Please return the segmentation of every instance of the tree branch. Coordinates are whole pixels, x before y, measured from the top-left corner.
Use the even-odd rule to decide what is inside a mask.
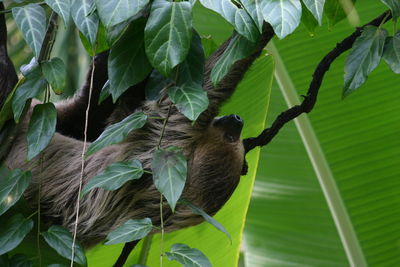
[[[256,137],[248,138],[243,141],[246,153],[258,146],[265,146],[273,139],[284,125],[295,118],[304,113],[309,113],[313,108],[316,102],[318,94],[320,88],[325,74],[329,69],[333,61],[343,53],[351,48],[358,37],[359,37],[366,26],[377,26],[388,21],[392,18],[390,10],[388,10],[373,20],[359,28],[356,29],[352,34],[336,45],[336,47],[327,54],[319,63],[313,74],[313,78],[310,84],[307,94],[304,98],[303,102],[299,105],[294,106],[283,112],[279,115],[277,117],[270,128],[265,129],[261,134]]]

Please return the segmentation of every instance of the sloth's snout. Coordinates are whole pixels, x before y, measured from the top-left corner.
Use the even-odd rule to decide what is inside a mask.
[[[230,142],[236,142],[240,137],[241,132],[244,124],[242,119],[239,115],[232,114],[215,119],[214,124],[214,126],[224,129],[225,133],[224,137]]]

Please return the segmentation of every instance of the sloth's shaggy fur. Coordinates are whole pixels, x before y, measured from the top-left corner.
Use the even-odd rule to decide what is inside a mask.
[[[182,197],[203,209],[207,213],[213,215],[225,204],[238,184],[244,161],[244,149],[241,139],[229,143],[225,137],[226,129],[214,125],[214,118],[217,114],[222,103],[229,98],[246,71],[270,38],[272,29],[268,28],[262,39],[252,55],[235,63],[224,79],[216,86],[211,85],[210,71],[227,47],[229,39],[206,61],[204,88],[207,91],[210,103],[208,109],[202,113],[195,124],[180,114],[167,97],[158,102],[145,102],[138,110],[144,111],[149,117],[166,117],[170,107],[170,115],[160,147],[176,146],[181,148],[188,161],[188,176]],[[43,160],[38,156],[29,162],[26,161],[27,146],[26,137],[28,115],[20,127],[18,135],[5,163],[11,168],[31,169],[33,176],[33,181],[24,195],[30,203],[37,203],[37,198],[40,197],[41,212],[46,222],[63,225],[72,232],[76,214],[76,205],[81,167],[82,141],[56,132],[50,144],[42,154]],[[160,224],[159,204],[160,194],[154,186],[151,176],[145,175],[141,179],[128,182],[118,190],[108,191],[97,188],[90,191],[81,201],[77,237],[85,247],[89,247],[103,240],[109,232],[122,224],[129,219],[141,219],[150,216],[155,226]],[[163,121],[158,119],[150,119],[142,129],[130,133],[123,143],[104,148],[86,159],[83,178],[83,184],[113,162],[137,159],[141,161],[145,169],[150,169],[152,155],[160,137]],[[173,214],[164,200],[164,217],[166,232],[201,223],[203,218],[194,214],[186,206],[178,204]],[[111,124],[127,116],[130,111],[117,108],[109,118]],[[60,104],[58,110],[60,116],[70,104],[73,108],[78,99],[68,104]]]

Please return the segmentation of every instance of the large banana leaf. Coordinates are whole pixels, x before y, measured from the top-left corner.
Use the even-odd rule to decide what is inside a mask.
[[[245,264],[252,267],[269,266],[400,266],[400,130],[400,76],[392,73],[383,61],[359,91],[342,101],[344,55],[335,62],[326,76],[315,108],[308,117],[303,115],[295,124],[291,123],[284,128],[270,145],[262,149],[255,187],[248,216],[245,233]],[[335,44],[354,30],[344,21],[334,27],[332,32],[327,32],[326,25],[317,31],[314,38],[309,38],[305,29],[297,32],[287,39],[275,43],[276,49],[271,50],[276,58],[277,78],[288,75],[288,79],[282,80],[273,88],[267,124],[286,107],[282,94],[287,101],[293,93],[304,94],[310,81],[313,70],[320,60]],[[366,0],[355,6],[362,23],[369,21],[385,9],[380,1]],[[338,191],[327,199],[327,193],[335,190],[335,184]],[[334,219],[343,223],[335,224]],[[342,233],[343,243],[338,233]]]

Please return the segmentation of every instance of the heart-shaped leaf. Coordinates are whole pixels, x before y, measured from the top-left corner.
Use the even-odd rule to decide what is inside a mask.
[[[89,12],[94,5],[94,0],[72,0],[71,10],[71,14],[74,21],[77,27],[89,41],[93,47],[94,43],[95,45],[98,28],[99,20],[95,12]]]
[[[82,191],[82,195],[88,193],[91,189],[99,187],[108,190],[114,190],[119,188],[123,185],[128,181],[141,178],[143,174],[143,168],[141,162],[137,160],[126,162],[117,162],[107,166],[105,170],[101,173],[90,179],[88,183],[84,187]]]
[[[193,121],[197,119],[202,112],[207,108],[209,103],[207,93],[200,85],[192,83],[184,84],[180,86],[175,86],[168,89],[168,94],[170,98],[174,103],[180,112],[188,118]]]
[[[144,19],[138,19],[132,23],[122,37],[112,48],[108,60],[108,69],[110,84],[110,91],[115,102],[119,96],[131,86],[136,84],[146,78],[152,69],[152,68],[146,56],[143,40],[144,40],[143,31],[145,23]]]
[[[170,84],[174,81],[169,78],[164,77],[161,73],[154,69],[150,75],[147,81],[145,89],[146,99],[151,101],[152,100],[157,100],[161,97],[160,92]]]
[[[62,93],[65,86],[66,80],[66,68],[64,62],[59,58],[53,58],[48,61],[45,61],[41,63],[43,74],[46,79],[51,86],[53,90],[56,94],[60,94]]]
[[[15,169],[7,173],[7,175],[0,177],[0,215],[5,212],[18,201],[23,193],[29,185],[31,181],[31,172],[24,172],[19,169]]]
[[[381,2],[382,2],[391,9],[393,18],[394,18],[396,21],[399,16],[400,18],[400,1],[396,0],[381,0]]]
[[[108,245],[128,242],[141,239],[148,235],[148,234],[153,228],[152,222],[150,218],[144,218],[146,219],[134,220],[129,220],[119,227],[107,235],[106,242],[105,244]]]
[[[329,24],[329,28],[331,28],[340,21],[346,18],[347,14],[352,10],[354,6],[355,0],[350,0],[346,1],[346,10],[345,12],[343,4],[341,0],[326,0],[326,2],[324,8],[324,14],[327,16]]]
[[[29,123],[27,135],[28,149],[28,153],[27,157],[29,161],[36,156],[47,147],[51,140],[55,132],[57,119],[57,111],[53,103],[47,103],[45,104],[39,104],[34,107],[30,122]]]
[[[47,243],[51,247],[60,255],[66,258],[71,260],[72,255],[72,251],[73,237],[69,231],[62,227],[57,225],[54,225],[49,228],[47,232],[41,233]],[[82,265],[86,265],[86,257],[83,249],[80,244],[76,241],[74,248],[75,252],[74,255],[74,262]]]
[[[163,0],[155,0],[152,5],[151,12],[146,25],[145,32],[145,44],[147,56],[153,67],[165,76],[169,76],[171,70],[185,59],[188,53],[190,46],[192,31],[192,5],[188,2],[171,2]]]
[[[245,9],[251,17],[256,25],[260,33],[262,32],[263,22],[264,22],[263,11],[262,12],[265,2],[265,0],[240,0],[243,5]]]
[[[90,145],[86,154],[88,156],[101,149],[109,145],[115,144],[120,142],[132,131],[139,128],[143,127],[147,120],[147,116],[142,112],[137,112],[130,115],[123,120],[106,128],[100,136]]]
[[[211,263],[210,262],[206,256],[199,250],[194,248],[190,248],[190,247],[184,244],[183,244],[178,243],[173,245],[170,252],[166,252],[166,254],[169,260],[173,260],[177,261],[183,265],[185,267],[212,267]]]
[[[303,2],[307,8],[313,15],[320,25],[322,24],[322,16],[324,8],[325,0],[303,0]]]
[[[133,1],[129,0],[95,0],[96,6],[101,20],[106,28],[109,28],[127,20],[138,13],[140,11],[149,3],[149,0],[137,0]]]
[[[22,214],[16,214],[10,218],[0,230],[0,254],[6,253],[10,251],[19,245],[28,233],[32,230],[34,223],[32,219],[25,219]]]
[[[388,37],[386,40],[385,46],[384,47],[383,58],[390,67],[392,71],[398,74],[400,74],[400,31],[398,31],[395,35],[394,37]]]
[[[35,54],[36,58],[40,57],[39,56],[46,30],[46,18],[44,9],[40,5],[36,4],[29,4],[22,7],[16,7],[12,9],[12,13],[16,23],[21,31],[24,38]]]
[[[170,147],[166,149],[158,149],[154,152],[151,166],[153,173],[153,177],[154,183],[157,189],[164,195],[168,202],[172,210],[174,210],[177,202],[181,195],[186,181],[187,173],[187,162],[180,148],[176,147]]]
[[[69,0],[45,0],[46,4],[62,18],[64,22],[65,27],[69,26],[70,14],[71,1]]]
[[[381,59],[385,42],[387,35],[387,31],[374,26],[367,26],[354,43],[352,49],[347,58],[345,68],[345,75],[344,79],[345,81],[343,95],[345,97],[362,85],[366,81],[367,77],[378,65]]]

